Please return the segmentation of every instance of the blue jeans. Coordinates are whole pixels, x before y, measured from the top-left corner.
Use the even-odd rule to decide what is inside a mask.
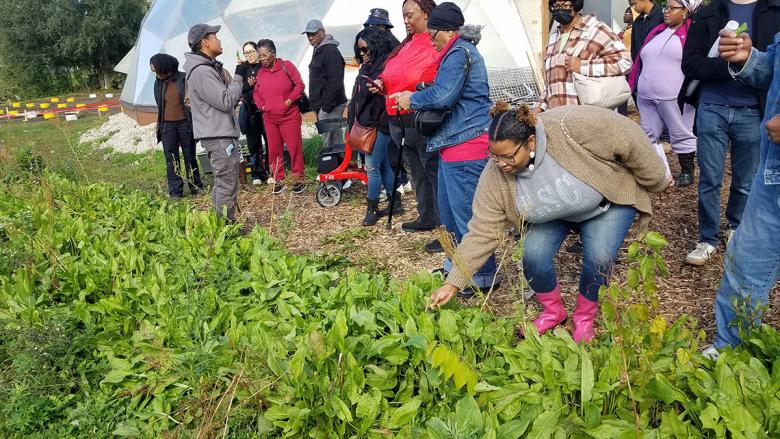
[[[763,306],[767,304],[769,292],[780,276],[780,185],[767,185],[764,181],[764,162],[754,180],[741,223],[728,245],[724,260],[724,275],[716,297],[715,312],[717,327],[715,347],[719,349],[728,346],[735,346],[740,343],[739,328],[747,326],[745,321],[739,322],[740,316],[752,318],[756,324],[760,321]]]
[[[380,191],[383,185],[389,197],[392,193],[390,189],[393,185],[394,181],[394,175],[388,155],[388,146],[391,139],[389,135],[377,132],[376,140],[371,154],[365,154],[365,161],[368,178],[368,199],[373,200],[378,200],[380,195]]]
[[[698,137],[697,153],[700,170],[698,193],[698,207],[699,241],[717,246],[720,227],[720,196],[727,152],[731,143],[731,164],[732,178],[726,212],[726,217],[731,229],[736,229],[740,223],[752,182],[758,166],[759,154],[761,117],[758,108],[734,107],[711,104],[699,104],[697,117]]]
[[[453,162],[440,161],[438,169],[438,189],[437,193],[439,216],[447,231],[453,235],[456,243],[460,243],[462,238],[468,232],[468,223],[471,219],[473,199],[481,173],[489,159],[477,160]],[[490,288],[496,274],[496,264],[495,255],[491,255],[487,261],[476,273],[473,277],[475,284],[480,288]],[[452,262],[448,257],[444,263],[444,268],[448,273],[452,267]]]
[[[617,253],[627,234],[636,215],[636,209],[631,206],[613,204],[602,214],[579,224],[580,233],[583,247],[583,269],[580,277],[579,292],[589,301],[597,301],[599,289],[603,285],[607,285],[612,274]],[[558,283],[554,262],[554,258],[564,240],[576,223],[558,220],[530,225],[524,240],[524,248],[522,264],[525,277],[533,291],[541,294],[553,291]]]

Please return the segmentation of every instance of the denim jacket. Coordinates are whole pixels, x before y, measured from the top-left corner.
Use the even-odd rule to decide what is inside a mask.
[[[761,159],[765,164],[764,183],[768,185],[775,185],[780,184],[780,145],[774,143],[770,140],[765,126],[766,122],[777,114],[780,109],[780,76],[775,76],[774,73],[780,71],[780,32],[774,36],[774,43],[767,48],[766,52],[761,52],[754,48],[747,62],[739,72],[734,70],[736,66],[729,64],[729,69],[733,77],[742,81],[754,88],[762,90],[769,89],[767,102],[761,128]]]
[[[491,105],[486,66],[475,45],[461,37],[456,40],[444,56],[433,84],[425,90],[413,93],[411,97],[411,105],[413,110],[434,110],[451,108],[451,112],[445,117],[441,126],[437,132],[427,139],[427,152],[433,152],[443,148],[460,144],[487,133],[490,120],[489,113]],[[467,50],[472,62],[469,78],[465,78],[467,59]],[[465,81],[466,83],[461,98],[455,102]]]

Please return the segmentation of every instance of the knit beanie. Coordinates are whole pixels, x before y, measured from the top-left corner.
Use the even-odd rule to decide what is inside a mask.
[[[436,6],[430,14],[427,25],[428,29],[441,31],[456,30],[460,29],[464,25],[465,20],[461,10],[457,5],[451,2],[445,2]]]

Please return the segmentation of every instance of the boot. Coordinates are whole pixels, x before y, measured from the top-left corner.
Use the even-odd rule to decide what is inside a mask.
[[[404,214],[405,212],[400,195],[396,193],[393,203],[393,215],[395,216]],[[379,210],[378,215],[381,217],[387,216],[390,210],[389,205],[387,208]]]
[[[572,316],[574,329],[573,340],[578,343],[583,342],[587,343],[595,336],[594,327],[594,320],[598,311],[599,305],[598,301],[590,301],[580,294],[577,299],[576,308]]]
[[[373,226],[378,222],[379,218],[378,209],[379,201],[377,200],[367,199],[367,208],[365,216],[362,225],[365,226]]]
[[[680,165],[681,171],[676,180],[675,187],[686,187],[692,185],[693,183],[695,164],[695,152],[691,152],[693,153],[678,154],[678,160]]]
[[[553,291],[546,293],[537,293],[536,296],[538,300],[544,307],[543,311],[533,323],[540,335],[548,331],[565,322],[568,316],[563,304],[560,293],[560,286],[557,284]],[[523,337],[522,328],[519,334]]]

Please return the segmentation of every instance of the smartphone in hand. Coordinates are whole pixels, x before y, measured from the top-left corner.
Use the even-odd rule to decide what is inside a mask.
[[[367,85],[368,85],[377,89],[381,91],[383,91],[383,87],[368,76],[366,75],[361,75],[361,78],[366,81]]]

